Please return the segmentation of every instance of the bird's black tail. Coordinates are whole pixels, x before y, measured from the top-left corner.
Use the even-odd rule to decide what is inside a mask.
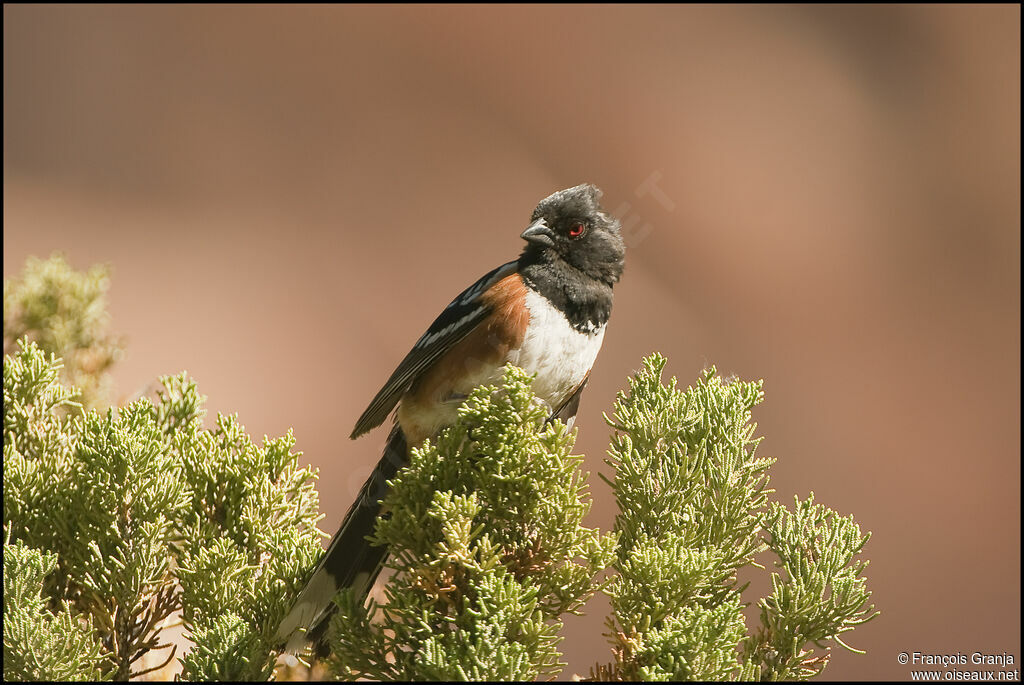
[[[278,640],[287,641],[287,651],[297,652],[307,640],[318,641],[322,636],[334,605],[331,600],[339,590],[349,587],[353,588],[357,598],[365,599],[383,566],[388,551],[385,546],[372,546],[364,539],[372,533],[381,508],[380,501],[388,490],[387,482],[408,462],[407,442],[402,431],[397,424],[392,430],[382,458],[363,486],[317,567],[291,609],[281,623],[277,634]]]

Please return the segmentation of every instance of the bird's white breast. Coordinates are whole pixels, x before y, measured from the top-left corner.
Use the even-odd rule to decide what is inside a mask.
[[[529,373],[537,374],[532,387],[536,395],[547,402],[554,409],[560,407],[586,377],[594,363],[603,341],[605,325],[596,326],[592,332],[582,332],[572,327],[565,315],[548,300],[532,289],[527,289],[525,303],[530,312],[530,321],[521,347],[509,355],[508,361],[519,366]]]

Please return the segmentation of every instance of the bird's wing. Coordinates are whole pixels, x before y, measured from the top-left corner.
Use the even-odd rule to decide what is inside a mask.
[[[578,410],[581,394],[589,379],[590,371],[587,372],[583,379],[562,404],[561,406],[555,408],[548,420],[561,419],[567,426],[571,428]]]
[[[509,262],[489,272],[455,298],[439,315],[400,363],[360,417],[350,437],[354,439],[381,424],[416,378],[434,363],[485,319],[491,308],[481,301],[481,296],[493,284],[515,272],[518,262]]]

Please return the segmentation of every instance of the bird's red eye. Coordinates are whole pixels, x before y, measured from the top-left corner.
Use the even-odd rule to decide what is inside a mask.
[[[573,238],[579,238],[584,234],[585,230],[585,225],[581,223],[577,223],[572,226],[569,231],[569,236]]]

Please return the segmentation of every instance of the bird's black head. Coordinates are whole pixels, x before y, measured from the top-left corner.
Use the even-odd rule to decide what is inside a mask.
[[[528,243],[522,255],[542,259],[559,258],[592,278],[611,285],[618,281],[623,270],[625,247],[620,231],[620,222],[602,209],[599,202],[602,193],[595,185],[584,184],[559,191],[542,200],[533,212],[530,225],[521,235]]]

